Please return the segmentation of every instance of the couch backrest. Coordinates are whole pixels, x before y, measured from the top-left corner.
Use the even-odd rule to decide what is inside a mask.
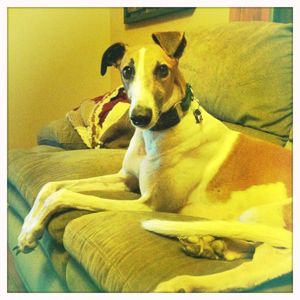
[[[274,134],[287,139],[292,125],[292,24],[282,24],[267,22],[234,22],[208,28],[197,28],[186,32],[187,42],[187,47],[180,63],[187,81],[192,84],[195,94],[199,99],[206,110],[221,120],[246,126]]]

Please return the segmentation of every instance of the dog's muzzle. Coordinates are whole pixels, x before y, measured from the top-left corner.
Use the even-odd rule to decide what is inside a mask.
[[[136,106],[138,107],[134,108],[131,114],[130,118],[132,122],[135,126],[141,127],[145,127],[151,122],[152,116],[152,110],[148,108],[145,108],[141,106]]]

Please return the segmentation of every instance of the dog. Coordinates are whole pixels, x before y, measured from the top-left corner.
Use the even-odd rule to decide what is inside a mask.
[[[50,217],[57,212],[70,208],[75,208],[93,211],[111,210],[150,211],[170,212],[203,218],[203,221],[187,222],[156,220],[144,221],[141,225],[147,230],[164,235],[179,237],[187,252],[192,255],[231,260],[251,255],[252,259],[233,269],[215,274],[202,276],[180,276],[159,284],[155,292],[213,292],[236,291],[252,288],[266,281],[291,272],[292,266],[292,155],[290,150],[250,137],[229,129],[205,110],[194,96],[191,86],[187,84],[179,68],[179,59],[183,54],[186,44],[185,34],[181,32],[162,32],[151,35],[155,43],[147,45],[130,47],[122,43],[115,43],[104,52],[101,64],[101,74],[105,75],[108,67],[113,66],[119,69],[123,84],[130,100],[129,117],[136,129],[124,158],[121,170],[115,174],[86,179],[61,181],[48,183],[41,189],[31,210],[25,220],[18,238],[17,253],[26,253],[33,250],[41,236]],[[79,193],[94,190],[117,191],[140,191],[141,197],[135,200],[112,200]],[[198,251],[200,243],[207,251]]]

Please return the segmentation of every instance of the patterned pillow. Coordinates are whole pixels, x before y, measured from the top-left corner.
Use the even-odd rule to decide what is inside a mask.
[[[42,128],[38,135],[38,144],[43,144],[60,147],[68,150],[90,148],[123,148],[127,147],[134,131],[134,129],[129,120],[128,115],[129,103],[125,91],[122,86],[110,92],[96,98],[83,101],[80,106],[71,111],[66,114],[66,118],[54,121]]]

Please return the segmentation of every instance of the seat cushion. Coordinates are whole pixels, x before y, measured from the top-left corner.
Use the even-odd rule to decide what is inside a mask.
[[[75,292],[81,293],[84,292],[94,292],[94,293],[98,292],[103,292],[103,290],[96,286],[92,281],[89,275],[76,260],[71,257],[70,256],[70,260],[68,262],[66,269],[66,282],[69,290],[74,293]]]
[[[34,251],[25,255],[21,254],[17,256],[13,254],[14,263],[23,284],[28,292],[56,292],[56,293],[69,291],[66,284],[61,280],[53,266],[53,262],[49,258],[49,253],[45,252],[43,247],[38,246]],[[10,208],[8,211],[8,248],[11,250],[17,243],[17,237],[21,229],[23,220]]]
[[[31,149],[16,150],[10,151],[8,161],[9,170],[8,175],[9,183],[12,191],[14,190],[19,194],[18,201],[13,201],[14,197],[10,197],[10,205],[23,219],[28,212],[42,186],[48,182],[53,181],[93,177],[117,172],[120,169],[125,151],[120,149],[92,149],[65,151],[60,148],[45,146],[38,146]],[[69,221],[89,212],[85,211],[71,210],[58,215],[51,219],[48,225],[48,229],[50,234],[57,242],[61,243],[65,226]],[[124,195],[131,198],[136,195],[130,192],[130,195]],[[116,197],[121,195],[112,195]]]
[[[246,260],[237,260],[232,262],[193,258],[185,255],[176,239],[167,238],[143,230],[140,221],[155,218],[182,220],[193,220],[197,218],[165,213],[151,212],[101,212],[81,217],[72,221],[67,225],[64,236],[64,245],[67,250],[87,271],[97,286],[109,292],[151,292],[161,282],[172,278],[178,275],[202,275],[218,272],[232,268],[244,262]],[[281,291],[291,291],[290,277],[277,280],[261,287],[258,291],[266,291],[276,287]]]
[[[285,146],[287,142],[286,143],[286,138],[279,136],[275,134],[267,133],[263,131],[249,127],[244,126],[232,123],[227,122],[223,122],[227,127],[231,129],[242,133],[253,137],[267,141],[281,146]]]
[[[63,148],[67,150],[86,149],[87,147],[82,140],[79,135],[66,118],[55,120],[46,125],[40,129],[37,135],[37,143],[40,145],[46,145]]]
[[[56,147],[44,146],[39,146],[29,149],[13,150],[9,152],[8,164],[9,170],[8,175],[10,184],[14,185],[27,202],[31,208],[37,194],[43,185],[50,181],[54,181],[85,178],[114,173],[120,169],[125,151],[121,149],[90,149],[66,151]]]
[[[220,120],[256,129],[282,137],[287,142],[292,122],[292,25],[267,22],[232,22],[227,24],[218,25],[211,27],[198,27],[186,33],[187,39],[187,47],[180,63],[186,79],[192,84],[194,92],[206,110]]]
[[[62,246],[53,240],[46,231],[41,239],[39,240],[38,245],[32,253],[24,255],[12,256],[19,275],[27,291],[38,292],[63,292],[67,291],[78,292],[100,291],[93,284],[89,276],[86,272],[70,255]],[[8,218],[8,243],[10,251],[17,243],[17,238],[21,228],[24,218],[29,213],[29,208],[26,204],[26,202],[20,195],[13,186],[9,184],[8,189],[8,199],[9,203]],[[49,230],[57,240],[62,240],[62,236],[64,229],[64,223],[60,218],[66,219],[73,219],[87,212],[77,210],[59,215],[50,222],[49,226]]]

